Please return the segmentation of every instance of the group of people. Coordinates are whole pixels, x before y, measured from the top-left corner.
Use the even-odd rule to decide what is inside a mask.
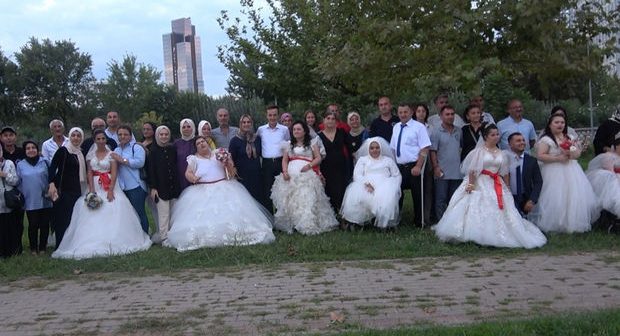
[[[41,145],[29,140],[16,147],[17,131],[8,125],[1,130],[0,185],[1,252],[4,258],[21,252],[24,210],[28,217],[28,236],[32,255],[46,252],[50,223],[57,246],[51,257],[77,259],[145,251],[155,242],[181,251],[225,245],[267,244],[275,240],[273,229],[310,235],[341,228],[372,225],[385,230],[401,224],[404,190],[410,190],[413,202],[413,225],[436,224],[433,228],[440,241],[472,241],[482,245],[534,248],[546,243],[544,232],[588,232],[602,209],[616,216],[620,216],[620,112],[603,125],[594,140],[595,149],[601,149],[585,174],[577,162],[583,145],[566,123],[566,109],[554,107],[544,130],[539,136],[530,121],[524,119],[522,102],[514,99],[507,104],[508,117],[497,122],[485,109],[482,96],[474,97],[460,118],[444,94],[434,98],[436,114],[431,115],[426,104],[399,104],[394,115],[389,97],[378,99],[379,114],[366,129],[358,112],[347,113],[346,122],[341,121],[339,105],[330,104],[321,116],[309,109],[300,121],[272,106],[266,107],[266,124],[255,128],[252,115],[242,114],[237,128],[231,125],[229,112],[223,107],[216,112],[218,127],[213,129],[209,121],[180,120],[179,138],[173,141],[170,127],[144,122],[140,142],[130,127],[122,124],[117,111],[91,121],[91,135],[87,140],[82,129],[74,126],[66,136],[63,121],[53,120],[48,124],[52,136]],[[5,191],[18,188],[26,201],[23,208],[8,208]],[[150,232],[145,207],[149,207],[155,221],[156,232]]]

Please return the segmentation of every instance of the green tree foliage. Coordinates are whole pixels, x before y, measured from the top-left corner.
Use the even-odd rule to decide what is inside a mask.
[[[17,65],[5,56],[0,49],[0,118],[6,123],[11,125],[19,114],[20,108],[19,92],[21,87],[17,73]]]
[[[126,55],[121,62],[114,60],[108,63],[108,76],[100,85],[100,90],[99,95],[105,111],[114,110],[120,112],[124,119],[129,120],[136,120],[144,113],[153,110],[159,97],[162,96],[164,87],[159,82],[162,73],[156,69],[151,65],[146,65],[138,62],[136,57],[132,55]]]
[[[238,18],[223,11],[219,19],[220,26],[228,35],[230,43],[219,47],[219,58],[230,71],[229,92],[246,97],[259,97],[266,101],[321,101],[333,100],[358,104],[373,102],[380,93],[395,97],[427,95],[442,90],[476,92],[482,91],[482,79],[499,71],[515,86],[524,87],[535,99],[554,100],[578,96],[583,99],[584,78],[602,68],[603,58],[614,51],[613,40],[602,46],[592,46],[588,57],[585,46],[590,37],[618,31],[619,11],[605,11],[602,2],[592,3],[575,0],[523,1],[480,0],[475,2],[454,0],[438,1],[413,0],[393,1],[386,0],[334,1],[302,0],[267,0],[268,8],[260,8],[250,0],[241,0],[243,8]]]
[[[33,37],[15,55],[18,67],[18,73],[22,86],[21,95],[24,109],[30,115],[21,117],[28,118],[36,113],[49,118],[60,117],[68,124],[85,122],[94,113],[95,97],[92,91],[95,81],[92,71],[92,61],[89,54],[80,52],[73,42],[63,40],[53,42],[47,38],[41,41]]]

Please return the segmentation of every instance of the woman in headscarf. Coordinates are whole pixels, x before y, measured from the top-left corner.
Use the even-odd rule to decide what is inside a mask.
[[[167,238],[167,234],[170,228],[170,216],[172,208],[181,191],[179,181],[176,160],[176,148],[170,143],[171,134],[170,129],[166,126],[160,126],[156,129],[155,136],[156,144],[152,148],[148,167],[149,177],[150,196],[156,205],[158,218],[158,233],[152,237],[155,243],[163,243]]]
[[[292,115],[289,113],[286,112],[282,114],[280,118],[280,123],[286,127],[290,130],[293,122]]]
[[[46,252],[50,221],[52,203],[45,195],[48,185],[48,168],[49,164],[44,158],[40,156],[38,145],[33,141],[28,140],[23,143],[23,147],[25,151],[26,158],[17,164],[17,173],[21,180],[19,187],[25,198],[25,208],[28,221],[28,235],[30,246],[31,255],[43,254]]]
[[[209,121],[203,120],[202,119],[199,123],[198,128],[198,133],[206,139],[209,146],[212,150],[216,149],[216,147],[217,147],[212,135],[212,127]]]
[[[241,182],[254,198],[262,204],[265,205],[263,194],[261,170],[261,140],[254,131],[252,116],[245,114],[241,116],[239,123],[240,131],[231,141],[229,145],[229,150]]]
[[[95,130],[93,135],[95,142],[86,156],[88,188],[89,193],[85,196],[79,198],[74,207],[70,224],[59,247],[52,255],[53,258],[78,259],[126,254],[150,248],[151,243],[149,237],[142,229],[140,220],[130,201],[120,187],[118,178],[119,172],[119,164],[113,157],[113,152],[106,146],[107,138],[103,130]],[[126,132],[125,126],[119,126],[118,133],[121,145],[131,139],[131,134]],[[87,200],[96,196],[100,202],[98,207],[92,206]]]
[[[84,134],[81,128],[75,127],[69,131],[69,142],[59,149],[55,154],[50,165],[48,176],[49,186],[48,193],[51,199],[54,203],[52,213],[52,228],[54,229],[56,237],[56,248],[58,248],[71,221],[74,205],[83,192],[87,190],[87,175],[85,159],[80,146],[84,139]]]
[[[394,156],[387,142],[382,137],[374,137],[365,141],[359,149],[359,157],[354,169],[353,180],[348,186],[344,197],[341,212],[344,219],[351,223],[363,225],[374,218],[374,225],[383,229],[397,225],[399,220],[399,205],[401,177],[400,172],[395,162]]]
[[[18,239],[20,239],[16,214],[14,211],[6,206],[4,195],[4,191],[11,190],[18,185],[19,180],[14,163],[10,160],[4,159],[3,154],[2,146],[0,146],[0,178],[2,182],[0,186],[0,257],[4,258],[9,257],[18,253]]]
[[[176,151],[176,162],[178,174],[178,178],[181,191],[190,185],[189,181],[185,178],[184,173],[187,168],[187,157],[196,153],[196,149],[194,139],[196,132],[194,122],[190,119],[187,118],[180,121],[180,128],[181,138],[176,140],[174,144]]]
[[[347,114],[347,123],[351,129],[347,135],[348,136],[348,140],[351,145],[351,151],[355,156],[355,152],[361,147],[363,142],[367,139],[369,135],[369,131],[362,125],[361,118],[358,112],[354,111]]]

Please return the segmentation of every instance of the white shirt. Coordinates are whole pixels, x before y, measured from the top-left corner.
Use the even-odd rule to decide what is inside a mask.
[[[54,141],[53,137],[43,142],[41,150],[43,158],[47,159],[50,163],[51,162],[54,155],[59,148],[58,144]],[[68,143],[69,139],[69,138],[63,135],[64,140],[61,146],[63,146]]]
[[[410,119],[402,130],[400,152],[401,156],[395,155],[397,164],[404,164],[414,162],[418,160],[418,156],[421,150],[431,146],[431,143],[426,126],[412,119]],[[399,122],[394,125],[390,146],[395,154],[397,154],[398,137],[401,130],[401,122]]]
[[[517,176],[516,171],[517,167],[521,167],[521,175],[523,174],[523,170],[524,152],[519,155],[511,150],[503,150],[509,160],[510,174],[510,187],[512,194],[517,194]],[[523,187],[523,179],[522,181],[522,189]]]
[[[290,136],[288,128],[284,125],[278,124],[273,128],[267,124],[259,127],[257,131],[257,135],[261,137],[262,153],[262,158],[277,158],[282,157],[282,142],[289,140]]]

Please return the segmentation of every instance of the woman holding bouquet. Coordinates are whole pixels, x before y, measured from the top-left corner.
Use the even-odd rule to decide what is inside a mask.
[[[597,204],[597,198],[586,176],[577,161],[581,153],[576,139],[568,135],[565,117],[561,114],[554,114],[549,118],[542,137],[538,142],[536,146],[538,160],[542,162],[541,171],[544,182],[538,203],[532,212],[528,215],[529,219],[538,225],[544,231],[571,232],[583,232],[591,230],[591,224],[598,219],[599,211]]]
[[[79,198],[76,202],[70,224],[59,247],[51,256],[56,258],[80,259],[101,256],[121,255],[148,249],[151,244],[149,237],[143,231],[137,214],[129,201],[118,185],[117,178],[118,167],[116,161],[111,158],[111,152],[106,145],[107,139],[103,130],[96,130],[93,135],[95,144],[86,156],[88,190],[88,194]]]
[[[499,247],[516,247],[533,248],[543,246],[546,242],[546,237],[534,224],[522,218],[516,207],[511,193],[507,185],[509,166],[507,156],[497,147],[500,137],[496,124],[483,125],[482,138],[462,163],[462,173],[467,176],[453,195],[446,211],[439,222],[432,228],[441,241],[461,242],[472,241],[478,244]]]
[[[275,216],[275,227],[280,230],[291,233],[295,230],[301,233],[310,235],[317,234],[335,229],[339,225],[325,192],[321,180],[319,166],[321,162],[321,158],[316,140],[311,140],[308,126],[299,120],[292,124],[290,144],[286,143],[283,151],[282,168],[282,174],[276,177],[272,190],[271,197],[277,210]]]
[[[180,251],[194,250],[203,247],[212,247],[228,245],[249,245],[274,242],[275,238],[272,232],[272,217],[248,192],[243,185],[230,177],[235,175],[233,162],[228,152],[221,148],[216,152],[211,150],[206,139],[199,135],[195,140],[196,154],[187,158],[188,166],[184,176],[191,185],[183,191],[172,210],[171,225],[167,240],[164,245],[173,247]]]
[[[615,135],[612,147],[612,151],[600,154],[593,159],[589,164],[586,174],[592,186],[594,191],[598,196],[599,204],[603,209],[608,211],[620,219],[620,132]]]

